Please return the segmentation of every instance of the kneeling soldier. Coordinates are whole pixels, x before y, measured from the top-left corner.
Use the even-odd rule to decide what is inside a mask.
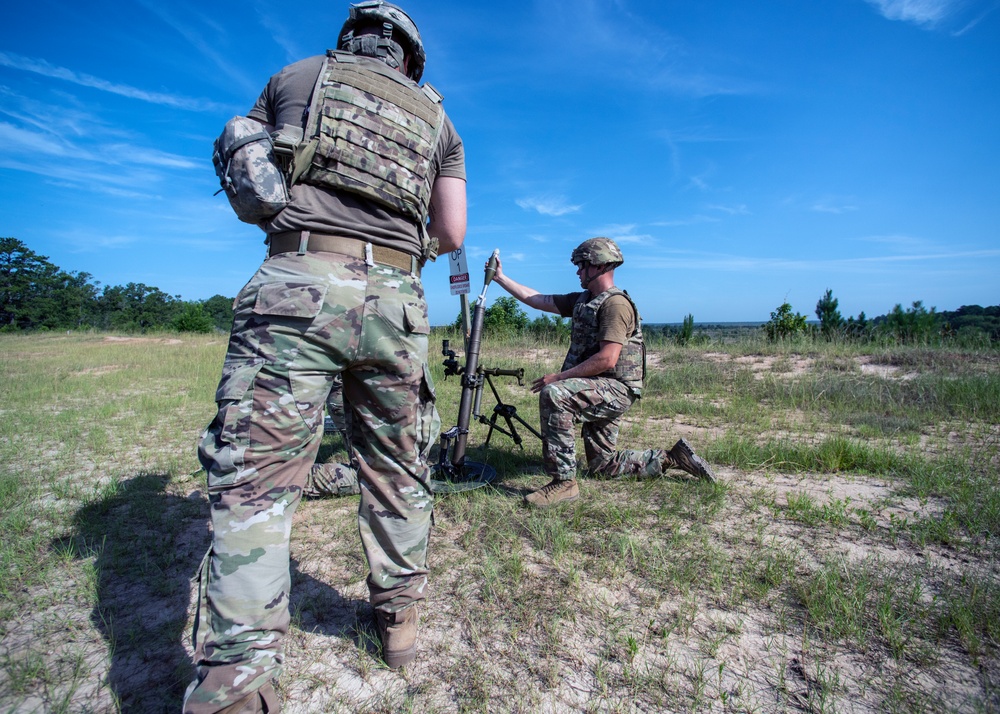
[[[545,470],[552,482],[525,497],[527,504],[541,508],[574,500],[580,495],[576,480],[575,423],[583,422],[582,433],[589,473],[597,477],[660,476],[667,468],[678,468],[698,478],[713,481],[715,476],[707,463],[695,453],[686,440],[680,439],[671,449],[615,450],[621,417],[641,395],[645,369],[645,350],[638,310],[628,294],[614,285],[614,270],[625,261],[618,246],[610,238],[596,237],[583,242],[572,252],[571,261],[576,267],[583,291],[560,295],[544,295],[507,277],[498,261],[494,281],[528,307],[572,318],[572,336],[569,350],[560,372],[543,375],[532,384],[532,391],[540,394],[540,416]]]

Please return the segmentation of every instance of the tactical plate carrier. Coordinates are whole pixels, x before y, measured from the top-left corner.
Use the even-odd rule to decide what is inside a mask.
[[[636,320],[635,331],[623,346],[616,365],[610,370],[598,376],[614,378],[622,382],[638,397],[641,393],[645,376],[646,364],[645,348],[641,328],[641,319],[637,308],[626,291],[614,287],[596,296],[590,296],[589,292],[584,292],[576,302],[573,309],[571,347],[560,371],[564,371],[579,364],[598,352],[599,348],[597,338],[599,310],[606,300],[615,295],[623,295],[628,301],[634,312]]]
[[[349,53],[330,50],[313,93],[304,142],[296,148],[292,181],[350,191],[387,207],[417,222],[424,234],[433,183],[432,165],[435,149],[444,121],[442,98],[430,85],[418,86],[399,72],[379,62],[357,57]]]

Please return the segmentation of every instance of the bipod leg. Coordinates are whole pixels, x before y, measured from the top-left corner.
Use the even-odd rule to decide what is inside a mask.
[[[517,414],[515,407],[508,405],[506,406],[510,406],[511,413],[507,419],[512,418],[519,422],[540,440],[543,438],[539,431]]]
[[[487,436],[484,444],[484,448],[489,446],[490,439],[494,430],[506,435],[512,439],[515,443],[523,449],[522,439],[509,419],[506,419],[509,430],[506,430],[497,424],[497,420],[500,415],[498,410],[499,406],[508,406],[506,405],[498,405],[488,422],[485,417],[480,417],[481,423],[488,424],[489,428]]]
[[[490,372],[484,372],[484,381],[489,386],[494,397],[497,403],[494,407],[493,413],[488,422],[484,417],[477,415],[482,424],[488,423],[489,427],[488,433],[483,447],[488,447],[493,431],[497,430],[511,438],[515,443],[523,449],[522,440],[516,429],[511,421],[504,412],[515,408],[504,403],[492,380],[492,376]],[[496,424],[499,415],[504,416],[509,430],[505,430]],[[482,383],[480,383],[480,392],[482,389]]]

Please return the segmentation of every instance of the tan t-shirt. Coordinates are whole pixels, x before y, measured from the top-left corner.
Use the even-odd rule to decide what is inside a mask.
[[[606,341],[624,345],[635,331],[636,327],[635,313],[629,300],[624,295],[613,295],[604,302],[598,314],[598,329],[597,338],[598,342]],[[578,292],[562,295],[554,295],[553,300],[562,317],[572,317],[574,305],[583,293]]]
[[[355,238],[405,251],[420,256],[420,235],[417,223],[384,206],[349,192],[299,183],[291,187],[291,203],[262,227],[268,234],[289,231],[307,231]],[[280,129],[286,125],[305,127],[306,116],[313,89],[326,57],[319,55],[291,64],[272,77],[247,116]],[[466,179],[463,143],[447,116],[435,150],[432,170],[435,175]]]

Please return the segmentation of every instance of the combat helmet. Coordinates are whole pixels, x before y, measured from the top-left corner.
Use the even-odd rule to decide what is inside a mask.
[[[383,0],[365,0],[351,6],[348,18],[340,31],[337,49],[357,54],[379,58],[394,69],[402,70],[404,54],[410,56],[407,76],[415,82],[419,82],[426,62],[426,56],[419,32],[413,20],[399,7]],[[382,25],[382,36],[374,35],[355,36],[355,29],[359,26],[373,26]],[[401,46],[401,39],[405,46]]]
[[[596,237],[587,240],[580,244],[572,253],[571,262],[575,265],[585,262],[595,266],[606,266],[610,269],[616,268],[625,262],[623,256],[618,246],[612,239],[605,237]]]

